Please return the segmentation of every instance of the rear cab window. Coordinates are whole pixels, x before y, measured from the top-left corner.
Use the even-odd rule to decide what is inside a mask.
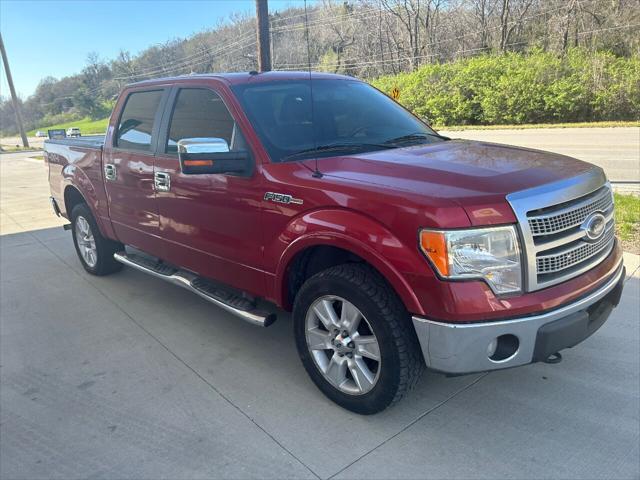
[[[156,90],[133,92],[128,96],[121,114],[116,135],[114,141],[114,146],[122,149],[149,152],[152,150],[152,135],[155,121],[164,91],[160,89]]]

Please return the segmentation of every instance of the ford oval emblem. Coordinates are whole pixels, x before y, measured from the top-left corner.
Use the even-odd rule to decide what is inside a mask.
[[[606,219],[603,214],[599,212],[595,212],[588,216],[583,223],[581,227],[585,232],[587,238],[593,241],[598,240],[603,234],[605,230],[606,223]]]

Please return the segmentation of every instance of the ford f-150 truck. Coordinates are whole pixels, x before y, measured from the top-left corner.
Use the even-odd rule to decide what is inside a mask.
[[[95,276],[111,274],[125,265],[184,287],[240,318],[260,326],[269,326],[279,311],[292,311],[294,337],[303,366],[319,389],[339,405],[364,415],[378,412],[403,397],[417,381],[424,367],[453,375],[561,360],[560,350],[574,346],[600,328],[620,299],[624,276],[621,249],[614,235],[614,202],[611,188],[601,168],[568,157],[536,150],[442,137],[390,98],[365,83],[349,77],[316,73],[249,73],[197,75],[141,82],[124,87],[114,109],[105,136],[45,141],[53,210],[67,219],[82,267]]]

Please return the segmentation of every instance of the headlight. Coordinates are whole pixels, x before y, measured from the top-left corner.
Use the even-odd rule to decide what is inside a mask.
[[[521,291],[522,285],[521,260],[517,234],[514,226],[496,227],[446,231],[425,229],[420,231],[420,248],[431,261],[441,276],[450,279],[463,279],[476,278],[485,280],[495,293],[499,294],[512,293]]]

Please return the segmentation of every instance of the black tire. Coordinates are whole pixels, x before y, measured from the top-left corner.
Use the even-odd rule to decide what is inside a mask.
[[[306,281],[295,298],[293,312],[295,340],[300,358],[308,374],[319,389],[330,399],[344,408],[359,414],[373,414],[381,411],[398,401],[415,386],[424,368],[424,362],[419,344],[411,323],[409,314],[397,295],[377,271],[364,264],[345,264],[332,267],[317,274]],[[307,346],[305,326],[307,313],[313,302],[322,297],[332,295],[339,296],[356,306],[366,319],[378,341],[381,359],[379,376],[371,391],[356,395],[345,393],[332,385],[324,376],[311,355]]]
[[[86,271],[92,275],[101,276],[107,275],[118,271],[122,269],[123,265],[115,260],[112,255],[116,252],[124,250],[124,246],[120,243],[103,237],[89,208],[86,204],[80,203],[73,208],[71,213],[72,233],[73,240],[79,260]],[[87,221],[91,230],[95,243],[97,258],[95,265],[89,265],[81,253],[78,241],[76,237],[77,233],[76,225],[81,217]]]

